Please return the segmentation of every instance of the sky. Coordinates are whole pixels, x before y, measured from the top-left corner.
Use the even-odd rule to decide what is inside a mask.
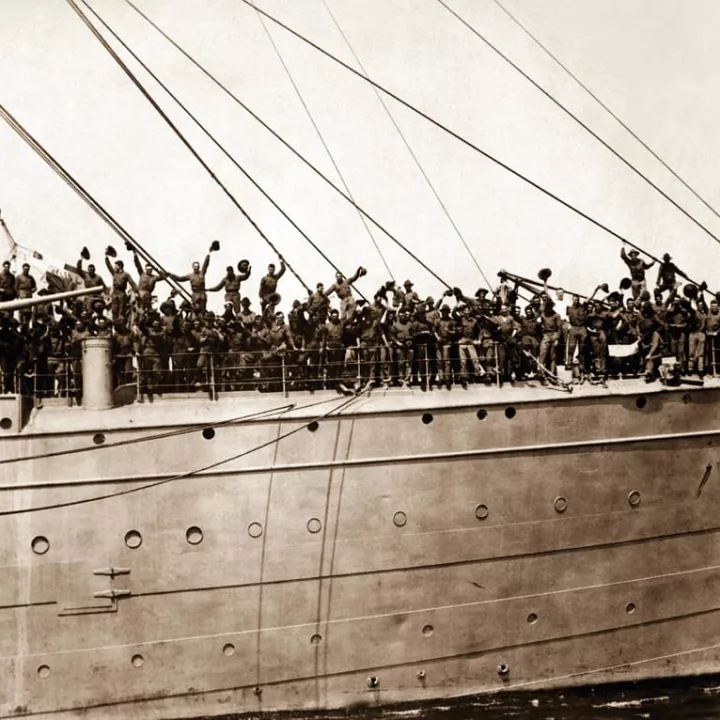
[[[262,17],[242,0],[136,0],[136,5],[293,146],[339,185],[341,181],[273,46],[272,39],[356,201],[446,282],[470,293],[484,284],[475,260],[493,285],[501,268],[533,278],[542,266],[553,269],[552,283],[588,293],[601,281],[616,285],[624,273],[619,241],[535,190],[392,100],[386,104],[463,238],[459,238],[371,87]],[[720,247],[486,46],[435,0],[254,0],[259,6],[353,66],[356,62],[333,17],[370,76],[467,139],[656,256],[668,251],[689,276],[719,287]],[[254,273],[242,291],[252,297],[274,253],[175,136],[63,0],[2,0],[4,22],[0,26],[0,101],[170,272],[183,273],[217,238],[222,250],[213,255],[207,280],[216,283],[228,265],[248,257]],[[714,207],[720,208],[720,104],[716,91],[720,52],[714,33],[720,22],[720,4],[711,0],[501,0],[504,6]],[[356,287],[368,296],[392,275],[400,283],[410,278],[421,295],[439,295],[444,286],[377,229],[370,235],[355,211],[135,13],[125,0],[87,1],[203,122],[232,155],[345,274],[362,265],[369,271]],[[73,264],[86,245],[98,264],[108,243],[122,251],[122,242],[4,123],[0,123],[0,203],[5,221],[19,243]],[[719,238],[720,219],[690,194],[529,39],[492,0],[446,0],[449,5]],[[308,285],[331,282],[335,272],[117,44],[109,39],[195,148]],[[278,287],[286,304],[305,293],[289,273]]]

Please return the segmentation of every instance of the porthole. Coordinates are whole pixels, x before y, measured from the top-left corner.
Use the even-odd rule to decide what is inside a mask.
[[[627,604],[625,609],[627,614],[634,614],[636,610],[636,605],[632,602]]]
[[[314,645],[319,645],[322,640],[322,636],[318,634],[313,634],[310,639],[311,644]]]
[[[50,544],[48,539],[43,536],[37,536],[31,540],[31,548],[34,553],[38,555],[43,555],[47,553],[50,548]]]
[[[433,635],[434,631],[434,627],[431,625],[425,625],[422,630],[423,635],[427,637]]]
[[[101,445],[105,443],[106,438],[104,434],[102,433],[96,433],[93,437],[93,443],[96,445]]]
[[[131,664],[136,668],[141,668],[144,664],[145,661],[143,655],[137,654],[132,656],[131,660]]]
[[[7,430],[11,429],[13,424],[11,419],[7,417],[3,417],[5,418],[0,419],[0,426],[3,430]]]
[[[561,514],[565,512],[568,506],[568,500],[564,497],[560,496],[554,499],[554,507],[557,513]]]
[[[512,406],[505,409],[505,414],[506,418],[510,419],[514,418],[516,414],[516,409]]]
[[[42,679],[47,679],[51,674],[51,668],[47,665],[40,665],[37,670],[38,676]]]
[[[486,419],[488,414],[486,410],[481,408],[477,411],[476,415],[478,419],[482,421]]]
[[[475,511],[476,519],[483,520],[487,518],[489,514],[489,510],[487,506],[483,504],[476,505]]]
[[[198,526],[192,526],[186,530],[186,539],[189,544],[194,545],[198,545],[202,542],[204,537],[203,532]]]
[[[307,529],[310,533],[315,534],[319,532],[322,528],[322,523],[319,518],[311,518],[307,523]]]
[[[427,425],[433,422],[433,415],[430,413],[424,413],[421,418],[423,423]]]
[[[316,432],[319,428],[319,423],[316,421],[312,421],[307,425],[307,429],[311,432]]]
[[[139,548],[142,544],[143,540],[142,536],[140,532],[136,530],[131,530],[126,533],[124,540],[127,547],[131,549],[135,549]]]
[[[636,399],[636,406],[638,409],[642,409],[646,407],[647,402],[647,398],[643,396],[641,396]]]
[[[639,491],[633,490],[628,495],[627,500],[630,506],[634,508],[639,506],[641,502],[641,495]]]
[[[248,534],[253,538],[257,538],[261,536],[263,531],[262,525],[256,522],[252,522],[248,527]]]
[[[407,522],[407,515],[402,511],[397,511],[393,516],[393,523],[398,527],[403,527]]]
[[[229,657],[235,654],[235,647],[232,643],[228,643],[223,646],[222,651],[224,655]]]
[[[527,623],[531,625],[533,625],[537,623],[538,619],[538,617],[536,613],[530,613],[527,617]]]
[[[502,663],[497,666],[497,671],[499,675],[504,676],[508,674],[509,672],[509,668],[508,664],[504,663]]]
[[[214,438],[216,433],[215,434],[215,429],[210,427],[208,427],[203,429],[202,434],[203,438],[207,440],[210,440]]]

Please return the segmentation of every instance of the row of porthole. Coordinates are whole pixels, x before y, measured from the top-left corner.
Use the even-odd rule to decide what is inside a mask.
[[[35,536],[31,542],[31,550],[38,555],[44,555],[50,550],[50,542],[46,536]],[[143,537],[139,530],[131,530],[126,533],[124,539],[126,546],[131,549],[137,549],[142,545]],[[197,526],[192,526],[186,530],[186,541],[191,545],[198,545],[204,540],[204,534],[201,528]],[[319,518],[312,517],[308,521],[306,527],[311,534],[318,534],[322,529],[322,523]],[[569,505],[566,497],[560,496],[553,501],[554,508],[558,514],[564,513]],[[253,538],[259,538],[263,532],[263,528],[260,523],[254,522],[248,525],[247,531],[249,536]],[[403,527],[407,524],[408,518],[406,512],[398,511],[393,514],[393,522],[396,527]],[[486,520],[489,515],[489,507],[484,504],[478,504],[475,509],[475,515],[478,520]],[[629,493],[627,499],[628,504],[635,509],[641,502],[641,496],[639,492],[634,490]]]
[[[563,514],[567,509],[569,504],[567,498],[559,496],[554,499],[553,504],[555,511],[559,514]],[[633,490],[627,495],[627,501],[630,507],[637,508],[641,502],[641,495],[639,491]],[[489,515],[489,509],[487,505],[483,504],[478,504],[475,509],[475,514],[478,520],[485,520]]]
[[[207,427],[202,430],[202,435],[204,439],[209,440],[213,439],[216,434],[214,427]],[[514,407],[510,406],[504,409],[505,418],[511,419],[516,416],[517,411]],[[100,445],[104,443],[106,439],[104,433],[96,433],[93,437],[93,441],[96,445]],[[648,399],[644,396],[639,396],[636,400],[636,405],[638,409],[642,409],[646,407]],[[8,418],[2,418],[0,421],[0,428],[9,430],[12,426],[12,421]],[[433,422],[434,418],[432,413],[426,412],[421,417],[423,424],[429,424]],[[315,420],[307,424],[307,429],[311,432],[316,432],[319,428],[319,423]],[[479,420],[485,420],[488,416],[488,411],[482,408],[477,411],[476,415]],[[691,402],[691,395],[685,394],[682,399],[685,404]]]
[[[139,654],[133,654],[130,660],[132,666],[139,669],[145,665],[145,659],[143,655]],[[37,669],[37,674],[42,679],[46,679],[50,677],[51,673],[50,665],[42,664]],[[222,653],[227,657],[232,657],[236,651],[236,646],[232,643],[225,643],[222,647]],[[317,647],[323,640],[322,635],[315,633],[310,638],[310,644]],[[431,637],[434,633],[434,627],[431,625],[425,625],[422,630],[422,634],[426,637]],[[538,621],[538,615],[534,612],[527,615],[527,623],[534,626]],[[498,674],[503,675],[508,673],[509,669],[508,664],[502,663],[498,666]],[[634,614],[636,610],[636,605],[631,602],[626,605],[625,610],[627,614]],[[367,684],[371,687],[376,687],[379,683],[377,676],[370,676]],[[417,673],[419,678],[423,679],[426,671],[422,670]],[[256,695],[258,692],[259,688],[256,688]]]
[[[31,548],[34,553],[38,555],[44,555],[50,550],[50,542],[46,536],[35,536],[31,542]],[[124,541],[127,547],[131,549],[137,549],[143,544],[143,537],[140,531],[134,529],[129,531],[125,534]],[[201,528],[197,526],[192,526],[186,530],[186,541],[191,545],[198,545],[204,540],[204,534]],[[263,532],[263,528],[261,523],[253,522],[248,525],[247,531],[250,537],[255,538],[259,538]],[[308,532],[315,534],[319,533],[322,528],[322,523],[319,518],[310,518],[307,523],[307,528]]]
[[[202,430],[202,436],[207,440],[212,440],[216,435],[214,427],[207,427]],[[0,420],[0,428],[6,430],[10,429],[13,423],[10,418],[5,417]],[[93,442],[97,445],[104,444],[106,438],[103,433],[96,433],[93,437]],[[636,400],[636,405],[638,409],[642,409],[646,407],[648,399],[644,396],[639,396]],[[505,409],[504,414],[509,419],[514,418],[517,413],[516,409],[511,406]],[[424,424],[429,424],[433,422],[434,416],[428,412],[422,415],[421,419]],[[319,423],[316,421],[312,421],[306,426],[309,431],[314,432],[319,429]],[[485,420],[488,415],[487,411],[482,408],[477,411],[476,415],[479,420]],[[687,404],[691,402],[691,395],[685,394],[682,399],[683,403]]]

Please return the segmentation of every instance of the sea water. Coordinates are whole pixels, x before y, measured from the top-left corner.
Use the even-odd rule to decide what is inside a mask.
[[[632,685],[592,687],[552,692],[504,694],[448,700],[427,704],[415,704],[382,708],[368,707],[345,712],[276,714],[274,719],[294,718],[325,720],[490,720],[528,719],[539,720],[720,720],[720,677],[695,680],[654,681]],[[241,716],[227,716],[227,720]]]

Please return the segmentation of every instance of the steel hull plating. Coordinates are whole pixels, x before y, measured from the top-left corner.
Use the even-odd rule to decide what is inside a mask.
[[[568,397],[543,388],[419,393],[392,391],[350,401],[328,395],[228,397],[213,403],[195,398],[95,412],[51,406],[33,414],[25,426],[5,431],[0,488],[0,521],[0,716],[188,717],[269,710],[316,709],[422,700],[510,689],[531,689],[719,672],[720,662],[720,537],[717,404],[720,387],[662,392],[628,381],[612,393],[590,388]]]

